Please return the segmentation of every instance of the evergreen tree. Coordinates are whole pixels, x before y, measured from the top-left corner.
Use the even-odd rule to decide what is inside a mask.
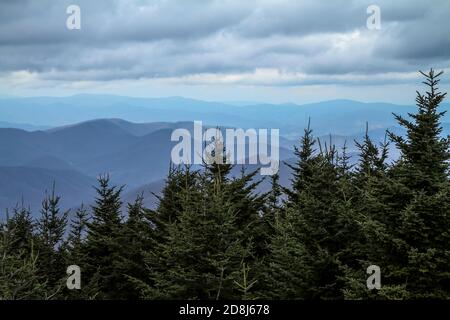
[[[123,187],[110,186],[109,176],[100,176],[98,180],[99,185],[96,189],[98,195],[92,208],[92,221],[88,223],[88,229],[85,250],[86,261],[84,265],[80,266],[84,278],[87,279],[87,288],[84,289],[84,293],[89,296],[101,299],[112,299],[121,297],[119,291],[120,283],[124,281],[124,277],[117,268],[116,263],[120,258],[122,248],[119,242],[119,235],[121,231],[122,221],[120,210],[122,204],[120,197]]]
[[[384,249],[385,242],[381,243],[379,235],[384,232],[380,219],[385,219],[387,211],[385,189],[391,184],[387,175],[388,165],[386,161],[388,157],[388,142],[384,142],[378,148],[368,136],[368,127],[366,124],[366,133],[362,142],[354,141],[359,151],[359,161],[352,176],[350,188],[352,196],[349,207],[345,213],[341,214],[341,218],[348,217],[344,223],[350,231],[346,237],[349,244],[347,248],[348,255],[347,263],[341,266],[343,273],[342,279],[344,286],[342,290],[345,298],[352,299],[375,298],[376,292],[367,290],[366,280],[368,276],[366,270],[371,265],[380,265],[379,252]]]
[[[47,293],[46,286],[47,288],[46,280],[39,273],[37,263],[38,255],[34,247],[34,240],[32,234],[32,222],[28,211],[15,208],[16,215],[10,218],[7,214],[6,222],[0,223],[0,300],[46,299],[53,297]]]
[[[139,290],[136,290],[136,285],[146,280],[146,266],[144,260],[145,252],[153,250],[156,245],[154,225],[151,220],[151,216],[148,209],[143,206],[143,194],[137,196],[133,203],[128,203],[128,219],[124,224],[120,235],[119,235],[122,248],[122,253],[120,259],[116,263],[117,267],[121,274],[125,275],[125,279],[120,285],[120,293],[124,298],[133,299],[139,298],[140,294]]]
[[[39,274],[37,264],[38,255],[33,250],[27,254],[23,254],[23,252],[14,253],[10,252],[6,253],[8,245],[1,241],[0,244],[0,300],[18,300],[41,299],[48,299],[53,296],[47,294],[46,286],[47,286],[45,281]]]
[[[182,187],[178,192],[177,203],[172,204],[176,219],[166,224],[166,234],[155,250],[148,251],[146,260],[152,280],[142,287],[144,297],[168,298],[227,299],[250,295],[247,279],[249,267],[247,260],[250,255],[253,234],[250,230],[250,226],[256,227],[260,220],[259,212],[263,207],[263,201],[253,193],[257,184],[251,181],[255,173],[243,174],[237,178],[229,178],[232,166],[216,159],[222,157],[222,153],[216,154],[213,151],[212,156],[216,161],[205,161],[204,171],[193,174],[188,168],[182,169],[173,184]],[[246,280],[240,282],[245,263]],[[245,287],[245,294],[241,291]]]
[[[262,218],[263,226],[266,240],[269,240],[271,235],[275,232],[275,226],[278,216],[283,213],[281,201],[282,194],[282,188],[279,182],[279,173],[275,173],[270,177],[271,181],[271,188],[269,192],[265,196],[265,205],[264,212]]]
[[[164,260],[166,269],[155,278],[155,289],[160,297],[172,299],[229,299],[238,297],[237,289],[234,283],[237,278],[243,260],[247,254],[240,240],[240,231],[235,223],[236,217],[236,212],[232,210],[233,204],[223,198],[219,192],[208,196],[197,191],[183,194],[183,210],[179,214],[179,222],[170,225],[168,229],[167,243],[163,246]]]
[[[387,255],[397,255],[387,260],[391,264],[385,274],[385,283],[394,285],[403,286],[408,293],[408,298],[448,298],[450,294],[450,268],[448,263],[450,256],[448,245],[450,241],[450,185],[449,178],[450,140],[440,136],[442,129],[440,120],[445,113],[438,110],[439,106],[446,94],[440,92],[437,86],[442,72],[436,73],[431,69],[428,74],[422,73],[425,78],[424,84],[429,88],[425,94],[417,93],[416,101],[418,108],[417,114],[410,114],[411,121],[395,114],[398,123],[407,129],[407,134],[405,138],[390,133],[390,137],[401,152],[401,159],[397,162],[392,171],[397,188],[391,191],[397,198],[393,200],[393,207],[396,211],[392,211],[391,216],[395,222],[396,228],[391,229],[392,249]]]
[[[89,216],[88,212],[83,203],[75,212],[74,216],[71,220],[70,231],[67,241],[66,249],[68,253],[67,261],[69,265],[73,264],[78,265],[85,261],[84,251],[84,247],[87,231],[88,222]]]
[[[370,138],[368,134],[368,124],[366,124],[366,130],[364,138],[362,143],[355,140],[355,144],[359,150],[359,162],[356,171],[357,184],[360,185],[365,183],[369,179],[374,176],[376,177],[382,174],[386,173],[387,166],[386,161],[388,157],[388,152],[389,142],[385,140],[385,142],[378,148],[373,142]]]
[[[29,254],[32,250],[32,244],[36,242],[34,232],[35,228],[35,224],[32,219],[30,210],[24,206],[23,201],[21,206],[18,205],[13,208],[13,213],[10,219],[8,211],[7,214],[6,227],[8,231],[9,229],[8,236],[10,239],[8,243],[10,243],[10,249],[25,254]]]
[[[442,132],[440,121],[445,112],[438,111],[439,104],[445,99],[446,93],[441,93],[437,86],[439,82],[439,77],[443,72],[436,73],[432,68],[428,74],[421,72],[425,79],[424,84],[428,87],[428,91],[424,94],[417,92],[416,102],[418,107],[418,114],[408,114],[413,119],[411,121],[395,114],[394,115],[399,124],[407,130],[407,135],[406,139],[389,132],[390,137],[397,147],[401,152],[401,159],[396,169],[398,177],[405,185],[414,190],[420,190],[428,194],[433,194],[439,191],[442,185],[448,183],[449,166],[448,161],[450,159],[448,138],[439,137]]]
[[[366,267],[373,264],[381,267],[382,279],[381,290],[369,294],[363,285],[367,275],[355,272],[352,284],[353,290],[347,291],[349,297],[392,299],[449,298],[449,274],[448,260],[450,256],[448,248],[450,224],[449,185],[448,174],[449,140],[440,137],[441,129],[439,122],[444,113],[438,111],[438,106],[445,96],[437,88],[439,74],[431,70],[428,74],[424,74],[429,89],[425,95],[417,93],[418,114],[409,114],[411,121],[400,116],[395,116],[400,125],[407,129],[406,138],[389,133],[390,138],[401,152],[401,157],[394,165],[380,175],[367,174],[374,170],[363,170],[358,173],[364,180],[358,212],[364,213],[365,220],[361,220],[366,240]]]
[[[190,170],[189,166],[183,167],[178,166],[178,167],[171,166],[162,191],[160,195],[153,194],[158,200],[158,206],[156,210],[149,212],[154,229],[155,237],[158,241],[163,241],[166,225],[177,221],[177,217],[176,215],[181,209],[180,205],[181,201],[180,196],[185,188],[194,188],[196,177],[198,173],[195,171]]]
[[[316,142],[311,128],[310,127],[310,119],[306,128],[300,142],[300,149],[296,146],[294,146],[294,154],[297,159],[296,165],[285,164],[292,170],[291,189],[285,188],[283,190],[288,197],[287,204],[289,206],[295,205],[298,199],[299,194],[305,189],[307,184],[312,176],[316,158],[313,154],[316,152],[315,147]]]
[[[39,251],[39,255],[38,264],[41,275],[47,278],[49,286],[62,286],[62,279],[65,274],[65,270],[64,261],[61,249],[63,238],[67,224],[67,218],[69,211],[61,212],[59,206],[60,197],[55,195],[54,185],[52,191],[49,195],[46,191],[42,206],[40,211],[41,215],[37,222],[37,247]]]
[[[298,227],[299,218],[298,211],[288,208],[283,216],[277,216],[275,220],[274,229],[269,247],[270,252],[263,266],[263,272],[261,278],[263,282],[258,293],[262,297],[268,299],[300,299],[306,297],[308,288],[308,284],[304,281],[312,277],[311,270],[308,265],[306,248],[300,240],[302,236]]]
[[[76,265],[82,268],[82,267],[86,265],[86,251],[85,246],[86,242],[87,228],[89,217],[86,207],[82,204],[75,212],[75,213],[71,220],[70,227],[70,231],[66,241],[63,244],[62,250],[66,267],[72,265]],[[83,270],[82,270],[81,284],[82,290],[69,290],[64,287],[63,296],[70,299],[87,299],[91,298],[87,292],[87,290],[83,290],[86,280],[84,276]]]
[[[354,213],[351,209],[352,192],[348,161],[345,151],[339,157],[330,140],[330,146],[319,144],[319,150],[318,154],[313,153],[314,140],[311,130],[307,128],[303,137],[301,148],[297,150],[298,162],[294,168],[294,177],[285,210],[286,217],[280,219],[271,243],[271,255],[269,259],[269,273],[274,284],[272,287],[291,288],[287,291],[275,290],[279,294],[278,298],[311,298],[334,299],[343,297],[342,291],[344,284],[343,277],[345,268],[354,258],[352,251],[353,241],[357,235],[355,231]]]

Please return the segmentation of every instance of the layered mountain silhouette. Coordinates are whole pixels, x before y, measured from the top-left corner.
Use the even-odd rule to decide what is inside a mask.
[[[293,162],[293,145],[297,143],[310,117],[314,132],[325,145],[335,144],[339,148],[346,144],[350,155],[357,153],[353,141],[362,139],[367,121],[369,122],[369,134],[375,142],[384,141],[386,129],[402,134],[401,130],[395,127],[392,112],[404,115],[414,110],[415,106],[400,106],[388,104],[371,104],[341,100],[299,106],[292,104],[275,105],[263,104],[243,106],[176,98],[158,99],[81,95],[64,98],[22,98],[0,100],[0,185],[0,209],[11,208],[22,201],[36,213],[40,206],[45,190],[50,190],[55,182],[57,194],[61,195],[63,208],[74,208],[83,203],[88,204],[93,201],[95,180],[98,175],[108,173],[115,184],[125,185],[124,196],[125,201],[132,201],[137,194],[143,193],[149,206],[154,206],[156,198],[150,194],[161,190],[170,165],[170,153],[175,143],[169,139],[174,129],[183,128],[192,131],[194,119],[203,121],[204,127],[239,128],[280,128],[280,159],[287,162]],[[282,184],[288,185],[289,169],[282,163],[280,170]],[[448,113],[444,119],[444,135],[450,134],[450,123]],[[268,181],[262,181],[259,191],[268,190]],[[391,147],[391,159],[396,158],[397,154],[395,148]],[[250,165],[246,170],[257,170],[258,166]],[[234,174],[239,174],[241,169],[238,165]],[[443,109],[449,109],[448,103]]]
[[[96,177],[101,174],[109,174],[113,183],[126,186],[125,192],[129,193],[134,189],[133,197],[141,190],[143,185],[154,186],[147,191],[158,192],[169,170],[171,150],[176,143],[171,141],[171,132],[177,128],[185,128],[192,131],[193,122],[135,124],[117,119],[99,119],[50,129],[45,131],[27,131],[19,129],[0,129],[0,172],[2,173],[0,185],[5,189],[9,188],[10,181],[15,181],[17,187],[12,188],[0,198],[0,208],[10,207],[23,200],[33,209],[39,208],[44,190],[50,190],[54,180],[58,194],[65,196],[66,191],[72,195],[65,203],[68,207],[92,200],[92,192]],[[285,159],[291,156],[291,151],[280,147],[281,157]],[[78,189],[76,192],[67,187],[67,183]],[[64,187],[63,191],[60,187],[60,180]]]
[[[284,134],[294,136],[299,134],[310,118],[317,135],[325,135],[330,133],[338,135],[351,135],[364,130],[367,120],[371,129],[384,128],[396,125],[392,112],[406,116],[408,112],[414,112],[417,108],[413,105],[397,105],[385,103],[365,103],[349,100],[336,100],[300,105],[290,103],[282,104],[259,104],[241,105],[202,101],[178,97],[160,98],[141,98],[106,95],[76,95],[67,97],[40,97],[0,99],[0,121],[27,124],[37,126],[62,126],[99,118],[116,118],[139,123],[152,122],[173,122],[202,120],[205,124],[213,126],[217,125],[244,128],[283,128]],[[441,109],[449,111],[450,105],[444,102]],[[450,115],[446,114],[443,122],[450,122]],[[145,133],[145,125],[142,129]]]

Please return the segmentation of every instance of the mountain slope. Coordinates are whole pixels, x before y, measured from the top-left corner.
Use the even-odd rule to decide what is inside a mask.
[[[23,201],[25,206],[30,207],[34,215],[37,215],[43,198],[45,190],[51,191],[54,182],[57,195],[62,195],[61,200],[61,207],[67,209],[79,206],[82,201],[91,202],[95,193],[93,187],[96,183],[95,179],[83,175],[76,171],[60,170],[51,170],[40,168],[18,167],[0,167],[0,208],[3,214],[5,208],[10,208]]]

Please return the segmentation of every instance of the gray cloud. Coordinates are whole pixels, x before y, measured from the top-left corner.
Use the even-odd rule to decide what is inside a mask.
[[[346,0],[326,1],[270,0],[241,1],[237,0],[189,1],[136,1],[40,0],[2,0],[0,4],[0,71],[5,74],[24,70],[36,74],[44,80],[61,81],[100,81],[147,78],[178,78],[188,82],[195,75],[219,74],[231,82],[241,74],[258,74],[258,70],[279,70],[279,75],[290,74],[287,80],[280,76],[279,85],[326,84],[331,82],[356,83],[389,81],[389,75],[396,74],[394,81],[408,81],[410,72],[431,67],[446,68],[450,60],[450,38],[447,21],[450,14],[450,3],[444,0],[430,1],[368,1]],[[82,30],[70,31],[65,28],[66,7],[71,4],[80,4],[82,16]],[[381,7],[382,30],[366,30],[366,7],[374,2]],[[258,83],[253,76],[240,83]],[[387,75],[376,80],[370,79],[379,74]],[[274,86],[278,80],[274,78]]]

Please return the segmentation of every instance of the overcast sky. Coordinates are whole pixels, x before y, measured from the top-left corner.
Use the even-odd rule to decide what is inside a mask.
[[[0,0],[0,95],[67,95],[81,93],[110,93],[135,96],[180,96],[219,101],[307,102],[343,98],[365,101],[386,101],[400,103],[412,103],[421,80],[417,71],[433,68],[447,70],[442,85],[443,90],[449,90],[450,68],[450,0],[421,1],[405,0],[372,1],[332,0],[219,0],[213,1],[113,0]],[[66,7],[76,3],[81,9],[81,30],[67,30],[66,25]],[[369,30],[365,22],[370,15],[365,11],[373,3],[381,8],[381,30]]]

